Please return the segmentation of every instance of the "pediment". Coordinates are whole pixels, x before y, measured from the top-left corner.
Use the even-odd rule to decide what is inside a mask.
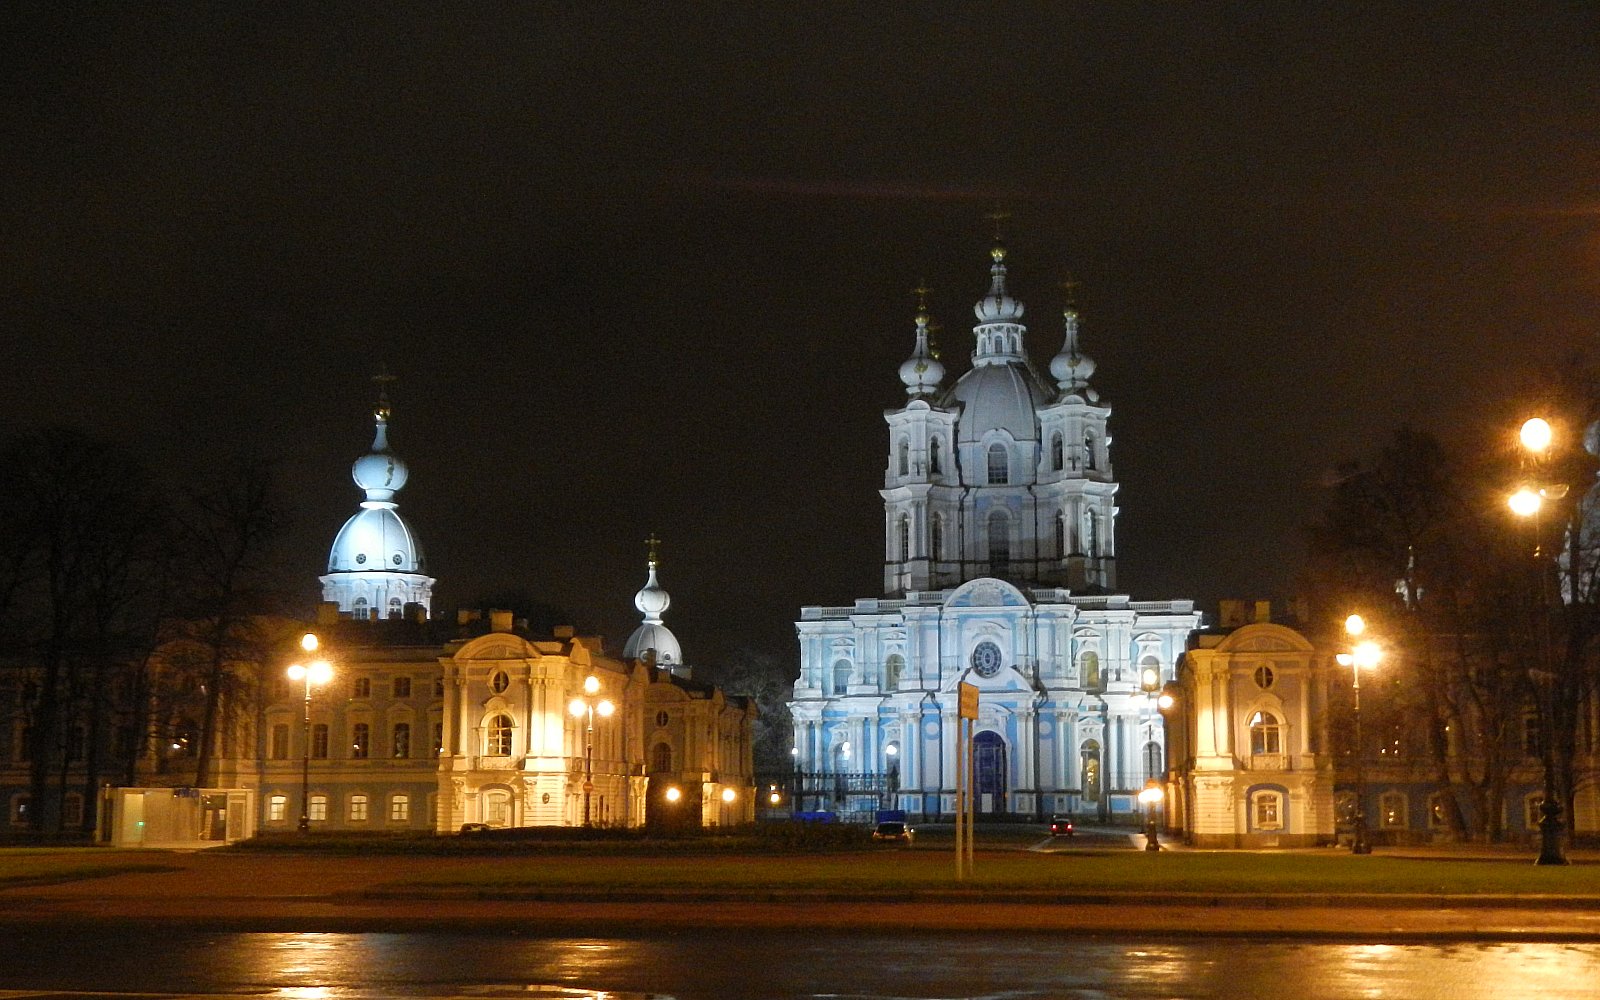
[[[945,602],[946,608],[973,608],[1028,607],[1030,602],[1015,586],[1000,580],[991,578],[981,578],[964,584],[957,588]]]

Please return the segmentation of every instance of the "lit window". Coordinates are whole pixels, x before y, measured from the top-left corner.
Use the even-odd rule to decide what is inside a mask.
[[[396,758],[406,758],[410,756],[410,750],[411,728],[409,724],[401,722],[394,725],[392,731],[392,756]]]
[[[892,690],[897,689],[905,664],[905,658],[897,653],[889,655],[885,662],[885,687]]]
[[[389,818],[391,822],[409,822],[409,796],[404,794],[391,795],[390,803]]]
[[[1256,793],[1253,797],[1253,822],[1256,829],[1263,830],[1278,830],[1282,828],[1282,820],[1281,816],[1282,800],[1280,794],[1276,792],[1265,791]]]
[[[508,715],[500,714],[492,718],[486,732],[486,744],[485,755],[490,756],[507,757],[511,755],[512,741],[512,720]]]
[[[411,694],[411,677],[394,677],[392,684],[392,692],[394,698],[409,698]]]
[[[1281,733],[1277,718],[1270,713],[1256,712],[1250,720],[1251,753],[1257,755],[1282,754]]]
[[[268,821],[274,823],[287,821],[287,796],[280,794],[272,794],[268,800]]]
[[[1407,814],[1407,799],[1404,793],[1391,790],[1380,795],[1378,800],[1379,826],[1386,829],[1404,829],[1408,827]]]
[[[309,797],[308,812],[308,820],[320,822],[326,821],[328,802],[326,795],[316,794]]]
[[[1088,690],[1099,690],[1102,686],[1102,680],[1097,652],[1086,650],[1079,654],[1079,669],[1083,687]]]
[[[352,822],[365,822],[368,818],[368,808],[369,800],[366,794],[354,794],[349,797],[348,808],[348,819]]]
[[[987,483],[991,485],[1002,485],[1008,483],[1009,473],[1009,464],[1005,445],[998,443],[990,445],[987,454]]]
[[[278,760],[288,759],[289,753],[289,726],[285,724],[277,724],[272,726],[270,755],[271,759]]]
[[[352,728],[351,759],[365,759],[369,756],[370,740],[370,726],[366,723],[357,723]]]

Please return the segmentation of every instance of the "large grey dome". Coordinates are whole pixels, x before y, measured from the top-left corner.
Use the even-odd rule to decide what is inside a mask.
[[[940,402],[946,407],[959,402],[962,407],[958,422],[958,440],[964,443],[981,441],[990,430],[1005,430],[1016,440],[1038,440],[1037,408],[1050,400],[1051,394],[1023,363],[981,364],[962,376]]]

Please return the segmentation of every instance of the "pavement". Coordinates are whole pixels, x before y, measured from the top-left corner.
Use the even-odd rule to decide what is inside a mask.
[[[161,852],[165,872],[132,872],[54,884],[0,887],[0,927],[53,925],[168,926],[175,928],[270,932],[496,931],[518,928],[530,934],[651,934],[669,928],[735,928],[875,933],[1010,930],[1089,936],[1300,938],[1394,942],[1456,940],[1600,942],[1600,897],[1576,895],[1520,896],[1460,896],[1260,893],[1236,895],[945,890],[877,892],[746,891],[742,892],[550,890],[491,891],[394,887],[393,883],[420,863],[441,874],[453,866],[481,868],[486,859],[474,857],[343,856],[270,852]],[[1597,852],[1577,853],[1575,863],[1600,863]],[[1462,856],[1482,856],[1486,850],[1466,848]]]

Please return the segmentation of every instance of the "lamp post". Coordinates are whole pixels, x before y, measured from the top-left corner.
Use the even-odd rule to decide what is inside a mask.
[[[1362,733],[1360,711],[1360,679],[1362,667],[1373,670],[1381,659],[1382,651],[1378,644],[1370,640],[1354,641],[1366,630],[1366,623],[1359,614],[1351,614],[1345,622],[1345,631],[1354,643],[1351,652],[1338,654],[1336,660],[1341,664],[1352,668],[1353,712],[1355,735],[1353,755],[1357,788],[1356,795],[1355,826],[1351,849],[1351,854],[1366,855],[1371,853],[1365,812],[1366,790],[1362,752]]]
[[[1164,796],[1161,786],[1154,778],[1149,778],[1138,795],[1138,799],[1146,808],[1146,852],[1153,852],[1162,850],[1158,838],[1157,808]]]
[[[1147,666],[1142,669],[1140,677],[1141,689],[1146,695],[1147,728],[1146,761],[1146,784],[1139,796],[1140,801],[1148,805],[1146,850],[1153,851],[1158,850],[1156,805],[1162,797],[1159,781],[1164,775],[1158,776],[1156,764],[1147,748],[1155,745],[1154,732],[1156,713],[1156,698],[1163,688],[1159,668],[1152,666]]]
[[[315,659],[306,664],[294,663],[287,668],[287,675],[291,681],[304,681],[303,745],[301,807],[297,828],[302,834],[310,831],[309,807],[309,765],[311,746],[311,699],[313,686],[325,684],[332,678],[332,667],[326,659]],[[302,650],[308,655],[315,653],[319,646],[318,637],[313,633],[305,633],[300,642]]]
[[[1556,791],[1554,746],[1556,697],[1550,631],[1550,609],[1547,588],[1546,554],[1543,549],[1541,513],[1544,501],[1564,499],[1568,491],[1568,484],[1544,482],[1545,460],[1554,438],[1550,424],[1542,418],[1534,417],[1524,422],[1519,431],[1519,440],[1525,454],[1526,466],[1531,466],[1535,476],[1507,499],[1515,516],[1532,519],[1534,539],[1532,553],[1536,575],[1534,592],[1540,620],[1539,668],[1537,675],[1543,721],[1540,731],[1540,753],[1544,775],[1544,789],[1540,823],[1541,846],[1536,865],[1568,865],[1561,843],[1562,809]]]
[[[583,826],[591,827],[592,761],[594,718],[597,712],[602,718],[608,718],[616,708],[610,700],[595,698],[600,689],[600,681],[592,674],[585,678],[583,686],[584,694],[572,700],[568,708],[574,717],[587,719],[585,737],[584,760],[584,781],[583,785],[584,805]]]

